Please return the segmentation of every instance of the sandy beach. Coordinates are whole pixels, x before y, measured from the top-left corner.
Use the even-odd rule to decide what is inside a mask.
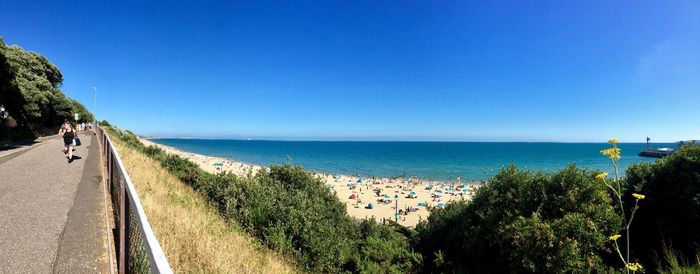
[[[421,220],[425,220],[429,214],[429,208],[436,210],[453,201],[462,200],[470,200],[480,183],[456,181],[449,184],[441,181],[428,181],[409,178],[405,179],[375,178],[366,178],[354,176],[320,173],[316,172],[317,176],[324,182],[326,186],[337,195],[340,200],[346,204],[347,211],[350,216],[361,219],[375,218],[379,222],[386,220],[394,220],[398,211],[398,223],[412,228]],[[182,151],[175,148],[155,143],[140,137],[141,142],[148,146],[152,145],[160,148],[169,153],[179,155],[193,161],[206,171],[211,173],[230,172],[240,176],[250,173],[255,173],[264,167],[261,166],[234,161],[228,159],[208,156]]]

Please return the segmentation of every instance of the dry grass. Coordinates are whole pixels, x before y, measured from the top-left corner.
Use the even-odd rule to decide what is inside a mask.
[[[158,163],[139,152],[125,146],[115,138],[113,139],[128,172],[137,189],[149,221],[174,271],[181,273],[298,273],[290,259],[272,252],[263,247],[247,234],[234,224],[227,224],[224,220],[199,194],[162,168]]]

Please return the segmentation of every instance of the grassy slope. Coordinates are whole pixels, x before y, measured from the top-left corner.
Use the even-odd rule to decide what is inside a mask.
[[[156,235],[172,267],[175,272],[238,273],[299,273],[289,259],[267,250],[235,225],[226,223],[215,210],[206,203],[203,197],[162,168],[158,163],[144,155],[122,144],[118,139],[113,137],[117,149],[138,191],[146,213]]]

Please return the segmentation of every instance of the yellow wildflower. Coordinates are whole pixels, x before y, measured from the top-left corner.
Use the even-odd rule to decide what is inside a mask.
[[[615,241],[622,236],[618,234],[616,234],[611,236],[610,235],[609,240]]]
[[[607,143],[611,144],[615,144],[619,142],[620,141],[616,138],[613,138],[607,141],[609,142]]]
[[[638,263],[627,263],[626,266],[628,269],[634,272],[636,272],[643,269],[643,267]]]
[[[640,200],[644,199],[645,197],[645,195],[634,193],[632,195],[635,199]]]
[[[605,179],[608,175],[608,173],[607,172],[603,172],[603,173],[598,174],[594,177],[598,180],[602,180],[601,181]]]
[[[612,148],[602,150],[600,151],[603,155],[607,156],[611,159],[619,159],[620,157],[620,149],[616,147],[610,147]]]

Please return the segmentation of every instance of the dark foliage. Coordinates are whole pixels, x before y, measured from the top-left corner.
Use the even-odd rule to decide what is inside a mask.
[[[418,225],[419,240],[418,249],[424,254],[426,272],[464,273],[561,272],[583,272],[587,270],[605,268],[605,259],[610,253],[606,251],[607,237],[618,228],[620,220],[614,211],[609,194],[603,185],[594,179],[594,172],[579,169],[572,165],[553,174],[535,173],[518,170],[512,165],[503,170],[477,192],[471,203],[459,202],[448,205],[444,210],[431,214],[427,221]]]
[[[646,163],[632,164],[627,171],[628,192],[624,197],[630,197],[632,192],[643,194],[647,197],[640,202],[640,208],[631,229],[632,241],[632,247],[646,264],[652,266],[662,259],[664,244],[680,252],[680,256],[691,261],[695,260],[700,251],[700,145],[690,145],[684,147],[669,157],[659,160],[652,164]],[[626,203],[635,204],[631,199]]]

